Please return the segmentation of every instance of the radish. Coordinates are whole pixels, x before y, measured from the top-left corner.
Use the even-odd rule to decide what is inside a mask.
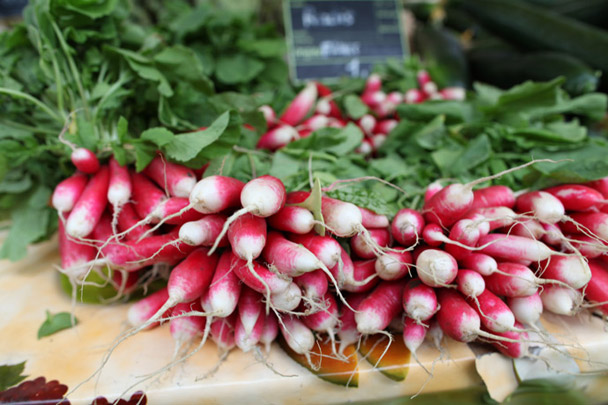
[[[508,186],[496,185],[483,188],[473,191],[474,199],[471,209],[502,206],[512,208],[515,206],[515,196],[513,192]]]
[[[388,218],[384,215],[377,214],[369,209],[359,207],[362,217],[362,224],[365,228],[369,229],[374,228],[385,228],[389,226],[389,222]]]
[[[300,289],[294,282],[289,284],[288,288],[281,292],[275,293],[271,295],[267,302],[267,306],[271,305],[275,310],[283,312],[291,312],[295,310],[300,304],[302,299],[302,293]]]
[[[382,86],[382,80],[379,74],[375,73],[372,73],[367,77],[365,85],[363,92],[363,94],[370,93],[374,93],[381,90]]]
[[[322,212],[325,223],[329,230],[337,236],[340,237],[350,237],[359,233],[364,229],[362,223],[362,214],[358,207],[353,204],[326,197],[323,197],[322,202]]]
[[[571,235],[566,235],[562,244],[563,248],[568,252],[572,252],[583,256],[588,259],[595,259],[607,253],[608,248],[605,244],[590,236],[578,234]]]
[[[143,172],[171,196],[176,197],[183,197],[187,198],[190,194],[197,182],[195,173],[190,169],[181,165],[166,161],[162,155],[157,155],[144,170]]]
[[[341,312],[339,320],[339,328],[337,334],[340,342],[339,353],[343,353],[344,349],[350,345],[358,341],[360,337],[360,334],[357,328],[355,317],[355,312],[360,304],[367,296],[367,294],[361,293],[356,293],[354,294],[349,294],[346,298],[349,306],[345,305],[341,306]]]
[[[271,129],[260,137],[256,145],[256,149],[267,149],[273,151],[283,147],[293,141],[298,139],[301,136],[295,128],[289,125],[282,124]]]
[[[486,287],[495,294],[507,297],[523,297],[532,295],[536,293],[538,289],[538,280],[530,269],[523,265],[515,263],[503,262],[498,264],[498,271],[489,276],[485,277]]]
[[[365,238],[362,234],[357,234],[351,238],[350,243],[352,252],[362,259],[369,259],[376,258],[376,253],[372,246],[368,244]],[[386,229],[371,229],[369,232],[369,237],[374,241],[377,246],[386,247],[390,244],[390,232]]]
[[[555,285],[549,285],[544,287],[540,293],[540,296],[543,304],[543,308],[556,314],[572,316],[576,314],[582,302],[583,297],[579,291],[573,289]]]
[[[264,316],[260,316],[254,326],[252,330],[248,332],[242,322],[241,318],[237,318],[235,326],[234,336],[236,345],[240,350],[246,353],[255,348],[258,342],[260,342],[261,336],[263,332],[264,326]]]
[[[136,212],[133,203],[128,203],[122,206],[117,219],[118,230],[121,234],[125,234],[125,239],[129,241],[137,241],[145,234],[149,234],[151,228],[149,225],[142,223],[141,219]]]
[[[566,233],[582,233],[592,237],[594,236],[605,242],[608,242],[608,214],[601,212],[585,212],[583,213],[573,213],[570,217],[571,221],[563,222],[560,226],[562,231]]]
[[[361,302],[356,311],[355,316],[358,331],[362,334],[366,334],[381,333],[390,323],[392,319],[400,313],[402,305],[402,297],[405,283],[401,280],[395,281],[383,281]]]
[[[539,294],[537,293],[524,297],[507,297],[507,304],[513,313],[517,322],[532,325],[538,321],[543,311],[543,304]]]
[[[444,242],[448,240],[447,236],[445,236],[443,232],[443,228],[439,225],[435,223],[430,223],[425,225],[424,229],[422,231],[422,237],[425,244],[431,247],[437,247],[441,246]]]
[[[545,191],[533,191],[520,195],[517,199],[516,204],[516,208],[519,212],[526,213],[530,213],[536,217],[540,221],[545,223],[552,224],[559,222],[565,216],[565,208],[561,201],[555,196]]]
[[[428,185],[425,190],[424,199],[424,200],[425,205],[436,193],[440,191],[443,187],[440,181],[436,180]]]
[[[312,231],[315,224],[315,221],[312,213],[308,209],[297,206],[285,206],[275,214],[271,216],[267,219],[269,225],[273,228],[281,231],[290,232],[298,234],[306,234]]]
[[[322,270],[314,270],[314,271],[305,273],[297,277],[293,280],[304,293],[305,297],[312,302],[319,302],[328,290],[328,282],[327,277]]]
[[[321,82],[315,82],[318,94],[321,98],[317,102],[316,107],[316,111],[320,114],[326,115],[338,119],[343,119],[342,114],[337,104],[333,99],[333,95],[331,89],[325,86]]]
[[[313,107],[317,98],[317,88],[314,82],[309,82],[298,94],[293,100],[280,117],[279,121],[285,124],[294,126],[301,122],[306,117]]]
[[[55,188],[52,195],[51,202],[52,206],[57,210],[60,215],[68,212],[72,210],[86,186],[88,181],[87,176],[81,173],[75,173],[75,174],[61,181]]]
[[[466,91],[464,88],[460,87],[447,87],[440,90],[439,89],[439,93],[444,100],[452,100],[461,101],[465,100],[466,96]]]
[[[398,125],[398,121],[394,119],[385,119],[383,120],[377,121],[376,125],[373,131],[374,133],[387,135]]]
[[[604,202],[604,198],[600,192],[587,186],[580,184],[567,184],[565,185],[556,186],[543,190],[558,198],[562,203],[565,209],[569,211],[584,211],[590,208],[599,206]]]
[[[294,242],[302,245],[310,251],[330,269],[337,265],[342,253],[342,249],[340,245],[336,240],[329,236],[322,236],[311,233],[304,235],[290,234],[289,239]]]
[[[425,204],[423,210],[425,214],[424,217],[427,222],[440,224],[438,225],[449,227],[471,209],[474,199],[474,195],[470,185],[465,185],[454,183],[443,188],[433,195]]]
[[[462,219],[470,219],[474,221],[478,227],[481,235],[485,235],[490,232],[498,229],[512,226],[518,218],[518,215],[511,209],[507,207],[490,207],[486,208],[479,208],[469,211]]]
[[[442,288],[438,290],[438,299],[440,308],[437,314],[438,323],[443,332],[455,340],[466,343],[474,341],[479,337],[491,338],[502,341],[512,342],[514,339],[502,337],[495,334],[491,334],[481,330],[481,321],[478,314],[467,302],[459,292],[450,289]]]
[[[327,292],[322,299],[324,309],[318,311],[307,315],[302,318],[302,320],[307,327],[314,331],[328,334],[335,352],[335,335],[338,324],[338,305],[336,300],[331,292]]]
[[[231,267],[240,280],[250,288],[262,294],[277,294],[283,292],[289,288],[291,284],[291,278],[278,275],[259,263],[255,262],[252,263],[253,268],[253,272],[251,271],[248,263],[240,259],[233,254]]]
[[[236,220],[241,216],[249,213],[261,218],[265,218],[275,214],[285,205],[286,195],[285,188],[282,182],[274,176],[264,175],[248,182],[242,189],[240,196],[240,200],[243,208],[235,212],[226,222],[219,236],[210,251],[211,254],[216,248],[232,222]],[[245,248],[241,253],[249,259],[249,254],[245,254]],[[250,253],[255,253],[251,249]],[[234,252],[238,255],[240,253]]]
[[[144,324],[155,315],[158,311],[168,299],[169,297],[167,288],[165,287],[143,298],[131,305],[127,313],[127,319],[130,325],[134,327],[139,327]],[[142,329],[150,329],[159,325],[159,322],[153,322]],[[161,316],[163,317],[170,314],[171,309],[170,308]]]
[[[245,183],[233,178],[224,176],[209,176],[199,181],[190,193],[189,200],[194,209],[202,213],[207,214],[218,213],[229,208],[235,207],[240,204],[240,195]]]
[[[258,111],[260,111],[263,115],[266,122],[268,128],[270,128],[275,125],[277,119],[275,111],[273,110],[271,106],[267,105],[263,105],[259,107],[258,106]]]
[[[241,292],[241,282],[237,275],[233,270],[232,265],[233,254],[230,250],[226,250],[221,256],[216,267],[212,280],[206,293],[201,300],[202,308],[208,313],[213,313],[215,317],[226,317],[233,313],[237,306]]]
[[[267,236],[267,227],[265,219],[250,214],[246,214],[235,219],[228,229],[228,239],[234,253],[241,259],[250,262],[258,258],[262,252],[266,244]]]
[[[113,212],[113,224],[118,220],[118,216],[123,206],[128,203],[131,198],[132,190],[131,178],[127,167],[120,166],[118,162],[112,157],[109,162],[110,175],[109,176],[109,184],[107,194],[107,198],[112,206]]]
[[[195,300],[190,302],[181,303],[174,306],[171,312],[170,327],[170,332],[176,344],[175,353],[177,354],[182,346],[186,343],[193,341],[197,336],[202,334],[205,328],[206,318],[199,316],[186,316],[185,314],[193,311],[197,312],[201,312],[202,310],[199,300]]]
[[[608,315],[608,269],[606,263],[596,260],[590,260],[589,265],[592,276],[588,284],[585,289],[585,296],[601,313]]]
[[[485,290],[485,283],[484,279],[481,274],[475,271],[471,270],[464,269],[460,269],[456,278],[457,286],[458,291],[464,296],[468,298],[475,299],[482,294]]]
[[[360,119],[356,121],[357,126],[360,128],[365,135],[370,136],[372,135],[372,132],[376,125],[376,119],[373,115],[369,114],[364,114]]]
[[[404,323],[403,334],[403,340],[405,345],[415,359],[419,363],[416,352],[423,342],[427,333],[428,326],[424,324],[419,323],[411,318],[405,317]]]
[[[584,287],[588,283],[591,278],[591,272],[588,263],[584,258],[577,256],[553,256],[548,259],[538,264],[538,269],[537,274],[544,279],[558,280],[568,285],[574,289],[578,289]]]
[[[472,253],[468,255],[459,259],[458,261],[462,268],[474,270],[478,273],[483,276],[488,276],[495,272],[498,268],[498,264],[494,258],[488,255],[481,253]]]
[[[545,243],[553,247],[560,247],[563,242],[564,242],[565,238],[559,226],[555,224],[540,223],[544,230],[543,236],[541,240]]]
[[[133,200],[136,211],[140,218],[144,219],[146,221],[157,221],[161,219],[160,208],[163,202],[167,200],[165,193],[143,174],[139,173],[132,173],[132,182]]]
[[[310,353],[315,343],[315,338],[312,332],[302,321],[295,317],[290,315],[286,315],[282,317],[280,324],[280,330],[288,346],[295,352],[299,354],[304,355],[311,364]]]
[[[107,194],[109,178],[109,167],[103,166],[97,172],[88,182],[70,213],[67,219],[65,230],[68,235],[77,239],[84,238],[92,232],[102,215],[107,204]]]
[[[509,330],[513,330],[515,321],[514,315],[505,302],[485,288],[480,294],[473,298],[469,298],[470,304],[478,313],[483,327],[492,332],[496,332],[501,333]]]
[[[526,332],[512,331],[507,331],[503,332],[494,332],[495,335],[509,340],[505,341],[504,339],[498,340],[494,338],[489,338],[490,343],[499,351],[506,356],[513,358],[519,358],[525,356],[528,351],[528,336]],[[516,322],[514,327],[518,330],[522,329],[523,325]]]
[[[361,101],[369,107],[373,109],[377,107],[386,100],[386,95],[383,91],[379,90],[377,91],[368,91],[364,92],[361,96]]]
[[[415,88],[407,90],[404,94],[404,102],[407,104],[417,104],[421,103],[427,99],[427,96],[420,90]]]
[[[431,287],[440,287],[450,284],[457,277],[458,267],[456,261],[449,253],[435,249],[429,249],[422,252],[416,260],[416,267],[418,276],[423,283]]]
[[[70,157],[72,162],[77,169],[84,173],[89,174],[95,174],[100,168],[100,163],[97,157],[93,152],[85,148],[82,147],[73,149]]]
[[[536,240],[541,240],[545,233],[545,229],[539,221],[532,219],[528,219],[519,221],[507,230],[508,233],[512,235],[524,237]]]
[[[422,283],[419,278],[414,278],[405,285],[402,298],[402,303],[405,314],[410,318],[414,320],[418,323],[422,323],[431,319],[438,309],[436,293],[434,289]]]
[[[342,271],[339,277],[335,278],[342,280],[341,289],[350,292],[363,292],[371,290],[378,282],[378,278],[375,272],[375,260],[352,261],[346,252],[344,250],[341,259],[343,264]],[[339,263],[332,271],[337,274],[340,265]]]
[[[61,260],[61,271],[71,279],[75,278],[79,279],[87,274],[89,268],[93,260],[95,260],[97,251],[95,247],[89,244],[80,243],[71,239],[67,236],[63,222],[59,220],[58,224],[59,244],[59,249]]]
[[[539,241],[524,237],[511,235],[499,234],[490,234],[479,237],[478,246],[482,248],[481,252],[489,255],[495,258],[510,261],[524,260],[537,261],[541,261],[550,257],[553,253],[549,247],[543,243]]]
[[[205,216],[201,219],[196,221],[187,222],[180,227],[179,232],[179,239],[188,245],[199,246],[212,246],[222,229],[226,221],[227,217],[221,214],[210,214]],[[219,247],[228,245],[228,240],[224,239],[219,243]]]
[[[279,328],[277,318],[274,313],[271,312],[267,314],[263,314],[264,318],[264,326],[260,337],[260,341],[265,347],[266,352],[270,352],[270,347],[277,337]]]
[[[396,280],[406,276],[406,275],[410,273],[410,268],[413,263],[411,254],[405,250],[400,251],[391,251],[384,253],[376,259],[374,267],[378,277],[384,280]]]
[[[255,291],[245,286],[241,291],[238,303],[238,317],[246,334],[251,334],[259,318],[263,316],[263,309],[262,296]]]
[[[307,119],[301,123],[301,126],[311,130],[311,131],[315,131],[322,128],[328,127],[330,118],[324,115],[316,114]]]
[[[228,317],[215,319],[210,325],[210,331],[211,337],[221,351],[225,352],[225,353],[235,347],[235,339],[234,332],[236,321],[236,314]]]

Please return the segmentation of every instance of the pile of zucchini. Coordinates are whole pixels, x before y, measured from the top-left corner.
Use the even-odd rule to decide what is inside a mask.
[[[414,37],[414,47],[430,68],[432,76],[440,78],[438,85],[469,85],[471,81],[481,81],[504,89],[527,80],[545,81],[561,76],[567,78],[564,87],[571,95],[579,95],[599,89],[608,90],[608,21],[605,17],[608,13],[608,0],[449,0],[444,2],[418,3],[408,6],[419,21]]]

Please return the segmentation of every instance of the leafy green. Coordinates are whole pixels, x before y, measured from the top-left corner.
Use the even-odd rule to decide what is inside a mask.
[[[27,376],[22,374],[25,368],[25,361],[20,363],[11,365],[0,365],[0,392],[5,390],[12,386],[17,384],[24,380]]]
[[[46,311],[46,320],[43,322],[38,331],[38,339],[54,334],[62,330],[70,328],[76,325],[79,321],[75,318],[73,318],[71,314],[67,312],[62,312],[55,314],[51,314],[50,311]]]

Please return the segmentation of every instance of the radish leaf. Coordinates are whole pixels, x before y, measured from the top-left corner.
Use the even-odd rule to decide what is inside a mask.
[[[66,329],[70,328],[74,326],[78,323],[77,319],[72,317],[70,313],[66,312],[63,312],[55,314],[51,314],[50,311],[46,311],[46,319],[40,327],[38,331],[38,339],[51,335],[60,331]]]
[[[22,374],[25,368],[25,361],[17,364],[9,365],[0,365],[0,392],[5,390],[10,387],[15,385],[24,380],[27,376]]]

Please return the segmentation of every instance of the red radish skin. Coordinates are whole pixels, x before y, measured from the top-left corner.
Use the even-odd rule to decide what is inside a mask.
[[[444,100],[449,100],[462,101],[466,99],[466,89],[459,87],[447,87],[440,90],[439,89],[439,93]]]
[[[440,287],[450,284],[456,278],[458,270],[457,262],[449,253],[435,249],[428,249],[419,254],[416,260],[416,267],[418,276],[423,283],[431,287]]]
[[[75,205],[69,215],[67,219],[65,230],[68,235],[75,238],[84,238],[92,232],[102,215],[107,204],[107,194],[109,178],[109,168],[103,165],[99,170],[88,182]]]
[[[398,121],[394,119],[387,119],[379,121],[378,121],[375,128],[374,129],[374,133],[383,134],[387,135],[398,125]]]
[[[451,229],[448,237],[448,241],[446,241],[446,249],[454,258],[458,260],[471,254],[472,252],[472,247],[475,247],[482,233],[475,221],[468,219],[461,219],[454,224]]]
[[[316,114],[305,120],[301,125],[301,126],[309,129],[313,131],[323,128],[328,127],[330,118],[324,115]]]
[[[300,137],[300,135],[296,129],[289,125],[280,125],[271,129],[260,137],[256,146],[257,149],[265,149],[274,151],[283,147]]]
[[[263,315],[264,306],[262,302],[262,296],[255,291],[245,286],[241,291],[238,303],[238,318],[240,321],[245,333],[248,334],[252,333],[258,321]]]
[[[373,115],[369,114],[365,114],[356,122],[359,127],[363,132],[365,134],[369,136],[371,136],[373,130],[377,123],[376,119]]]
[[[403,292],[402,301],[403,308],[406,315],[417,322],[420,323],[430,320],[437,311],[438,309],[437,297],[434,289],[422,283],[419,279],[415,278],[410,281],[406,284]]]
[[[418,89],[413,88],[408,90],[404,93],[404,100],[406,104],[417,104],[421,103],[427,99],[427,97],[424,92]]]
[[[56,186],[52,195],[51,202],[52,206],[60,213],[66,213],[72,210],[81,195],[87,184],[88,180],[87,176],[81,173],[77,173],[62,181]]]
[[[458,341],[467,343],[476,340],[479,335],[481,323],[478,313],[468,304],[461,294],[456,291],[444,288],[438,290],[438,300],[440,308],[437,314],[437,319],[442,331],[453,339]]]
[[[482,253],[472,253],[458,260],[461,267],[466,269],[470,269],[478,273],[483,276],[488,276],[495,272],[498,268],[497,261],[492,257]]]
[[[314,270],[314,271],[303,274],[293,279],[293,280],[300,288],[304,293],[305,297],[314,302],[321,300],[328,290],[328,280],[326,274],[321,270]]]
[[[416,356],[416,352],[421,345],[423,343],[427,333],[427,325],[421,324],[411,318],[406,317],[404,321],[403,338],[405,345],[415,358]]]
[[[252,261],[259,257],[266,244],[267,238],[267,229],[266,220],[251,214],[246,214],[235,219],[233,223],[228,228],[228,239],[234,253],[241,259],[247,261]],[[216,244],[219,246],[219,242]],[[216,241],[219,236],[218,234]]]
[[[140,173],[132,173],[133,201],[135,209],[140,218],[150,221],[157,221],[162,218],[162,217],[159,211],[161,205],[167,198],[164,192],[158,187],[146,176]]]
[[[396,280],[404,277],[409,274],[413,264],[411,252],[404,250],[402,251],[391,251],[384,253],[376,259],[374,267],[378,277],[384,280]]]
[[[271,106],[267,105],[263,105],[259,107],[258,106],[258,111],[260,111],[263,115],[266,122],[268,128],[269,128],[273,127],[276,123],[277,119],[275,111],[273,110]]]
[[[127,313],[127,319],[130,325],[134,327],[139,327],[144,324],[158,312],[158,311],[169,298],[168,289],[165,287],[143,298],[131,305]],[[153,322],[145,327],[144,329],[151,329],[159,325],[159,322]],[[169,314],[171,309],[168,309],[166,313],[161,316],[163,317]]]
[[[109,185],[107,195],[108,200],[113,207],[115,213],[121,209],[131,199],[132,189],[131,178],[127,166],[120,166],[118,162],[112,157],[109,162],[110,175],[109,176]]]
[[[593,304],[594,304],[594,309],[599,311],[608,316],[608,268],[604,262],[597,260],[590,260],[589,265],[592,276],[588,284],[585,289],[585,298]]]
[[[128,232],[125,235],[125,239],[129,241],[136,241],[145,234],[149,234],[151,228],[149,225],[142,223],[141,219],[136,212],[133,203],[126,203],[122,208],[118,216],[117,223],[119,232],[122,233]]]
[[[605,244],[590,236],[578,234],[571,234],[569,235],[565,235],[564,242],[562,245],[567,252],[584,255],[583,256],[588,259],[594,259],[600,257],[608,252],[608,248]]]
[[[189,207],[189,202],[187,198],[177,197],[170,197],[161,203],[156,209],[153,214],[153,221],[161,220],[165,223],[173,225],[180,225],[188,222],[197,220],[203,217],[203,214]],[[180,213],[180,215],[176,214]]]
[[[604,202],[604,198],[600,192],[587,186],[580,184],[569,184],[567,185],[561,185],[545,189],[545,191],[557,197],[562,203],[567,211],[584,211],[594,207],[598,207]]]
[[[333,341],[335,332],[338,324],[338,305],[335,298],[331,292],[327,292],[322,299],[322,304],[324,309],[318,311],[305,316],[302,319],[305,325],[312,330],[318,332],[327,333]]]
[[[433,247],[438,247],[442,245],[448,238],[443,232],[443,228],[439,225],[434,223],[428,223],[424,228],[422,232],[422,237],[424,241],[428,246]]]
[[[599,238],[604,242],[608,242],[608,214],[601,212],[586,212],[584,213],[574,213],[569,216],[572,221],[564,222],[560,224],[561,230],[565,233],[581,233],[590,234]]]
[[[97,157],[93,152],[88,149],[80,147],[73,150],[71,154],[71,160],[75,167],[82,172],[86,174],[95,174],[100,168],[100,163]]]
[[[495,185],[476,190],[473,191],[474,199],[471,209],[502,206],[512,208],[515,206],[515,196],[513,192],[509,187],[500,185]]]
[[[388,218],[384,215],[377,214],[369,209],[359,207],[362,217],[362,224],[365,228],[369,229],[376,228],[387,228],[390,224]]]
[[[409,247],[417,243],[419,238],[422,237],[422,231],[425,226],[425,222],[423,216],[417,211],[405,208],[398,211],[391,224],[391,232],[394,239],[401,245],[405,247]]]
[[[369,108],[374,109],[381,105],[386,99],[386,94],[381,91],[373,91],[375,92],[369,91],[371,92],[366,92],[361,95],[361,101],[366,104]]]
[[[596,190],[602,194],[605,199],[608,198],[608,177],[604,177],[604,178],[589,182],[584,185],[586,185]]]
[[[188,197],[197,182],[195,173],[190,169],[181,165],[166,161],[162,155],[157,155],[144,170],[144,173],[156,183],[162,189],[167,191],[170,196],[177,197]]]
[[[537,275],[545,279],[558,280],[568,285],[574,289],[582,288],[588,283],[591,278],[591,273],[588,262],[582,257],[574,256],[553,256],[546,260],[538,264]]]
[[[190,204],[198,211],[205,214],[209,214],[218,213],[227,209],[240,205],[240,195],[245,183],[230,177],[213,175],[205,178],[196,183],[189,197]]]
[[[513,313],[517,322],[530,325],[534,324],[539,320],[543,310],[543,304],[539,293],[534,294],[526,297],[511,297],[507,298],[507,304]]]
[[[506,232],[512,235],[524,237],[536,240],[541,240],[544,234],[545,234],[545,230],[539,221],[531,219],[519,221],[509,228]]]
[[[373,93],[378,91],[381,90],[382,86],[382,80],[379,74],[373,73],[371,74],[370,74],[366,80],[365,86],[363,92],[363,94],[369,93]]]
[[[284,315],[280,324],[280,330],[288,346],[295,352],[299,354],[304,355],[309,359],[310,353],[315,343],[315,338],[311,330],[299,319],[291,315]]]
[[[529,213],[535,216],[539,221],[550,224],[556,223],[563,219],[565,214],[565,208],[561,200],[550,193],[543,191],[532,191],[519,196],[516,201],[516,208],[518,212],[525,213]]]
[[[565,237],[561,231],[560,227],[558,225],[554,224],[540,223],[543,228],[544,232],[543,236],[541,240],[548,245],[558,248],[564,241]]]
[[[279,233],[275,231],[271,231],[268,235],[268,239],[263,251],[262,256],[266,262],[275,267],[280,274],[290,277],[296,277],[308,272],[318,269],[323,265],[315,255],[303,246],[295,243],[288,240]]]
[[[284,277],[279,277],[276,273],[272,272],[263,265],[257,262],[253,262],[253,270],[258,276],[252,274],[246,261],[244,261],[233,255],[231,267],[240,280],[246,285],[259,293],[266,294],[268,288],[271,294],[278,294],[290,287],[291,279]]]
[[[213,321],[210,326],[210,334],[212,339],[221,351],[226,352],[235,347],[235,339],[234,332],[236,321],[236,314],[225,318],[218,318]]]
[[[360,304],[368,295],[364,293],[356,293],[354,294],[349,294],[346,299],[350,307],[343,305],[341,307],[339,322],[340,327],[337,333],[340,342],[339,353],[343,353],[345,348],[358,341],[361,335],[357,329],[354,310],[356,311]]]
[[[351,238],[350,243],[352,251],[355,254],[360,258],[365,259],[377,258],[376,250],[365,239],[362,234],[357,234]],[[386,229],[369,229],[369,236],[379,247],[387,247],[390,242],[390,232]]]
[[[362,215],[358,207],[353,204],[330,198],[323,197],[322,202],[322,212],[325,223],[329,230],[337,236],[340,237],[350,237],[360,233],[363,228],[362,223]]]
[[[233,270],[232,266],[232,259],[233,255],[231,251],[227,250],[221,256],[216,267],[213,277],[206,294],[202,300],[202,304],[205,311],[209,313],[213,313],[215,317],[226,317],[233,313],[237,306],[242,288],[241,282],[237,275]]]
[[[95,247],[87,244],[77,242],[71,239],[66,235],[64,225],[62,221],[58,221],[59,249],[61,260],[61,264],[62,272],[71,278],[74,277],[79,278],[87,273],[89,269],[91,261],[96,258],[97,251]]]
[[[281,231],[290,232],[297,234],[306,234],[312,231],[315,224],[315,221],[312,213],[308,209],[296,206],[285,206],[275,214],[271,216],[267,219],[269,225],[273,228]]]
[[[221,214],[210,214],[205,216],[201,219],[196,221],[187,222],[182,225],[179,230],[179,236],[180,240],[189,245],[196,246],[204,246],[208,247],[212,246],[216,239],[219,235],[226,221],[227,217]],[[225,239],[220,242],[218,246],[222,247],[228,245],[228,239]]]
[[[485,277],[486,287],[488,289],[496,295],[508,297],[523,297],[535,294],[538,290],[538,284],[533,272],[526,266],[515,263],[503,262],[498,264],[498,271],[489,276]]]
[[[475,298],[482,294],[485,290],[485,283],[484,279],[481,274],[475,271],[466,269],[461,269],[458,271],[458,275],[456,279],[458,291],[465,297]]]
[[[356,292],[363,292],[371,290],[377,284],[379,280],[375,272],[375,260],[353,261],[346,259],[343,254],[342,259],[344,264],[342,276],[343,282],[341,286],[342,290],[355,293]]]
[[[478,313],[483,327],[490,331],[499,333],[514,329],[515,317],[505,302],[488,290],[486,289],[474,299],[469,299],[470,304]]]
[[[204,248],[198,248],[190,253],[184,260],[174,267],[170,274],[168,282],[169,301],[173,301],[177,303],[192,301],[199,298],[207,291],[213,276],[218,260],[217,255],[208,255],[208,249]]]
[[[333,99],[333,95],[331,89],[319,82],[315,82],[317,90],[318,96],[321,97],[318,101],[316,107],[316,111],[321,114],[325,115],[339,119],[343,119],[342,114],[337,104]]]
[[[425,203],[423,211],[426,222],[434,223],[448,227],[461,218],[466,212],[470,210],[473,203],[474,197],[473,193],[469,186],[455,183],[447,186],[438,191],[429,201]]]
[[[381,281],[378,285],[359,305],[355,314],[355,318],[358,331],[362,334],[372,334],[382,331],[390,324],[391,320],[400,313],[402,305],[402,296],[405,283],[400,280],[395,281]]]
[[[510,331],[503,332],[493,332],[496,336],[508,339],[510,341],[497,340],[490,337],[489,340],[492,345],[505,356],[513,358],[520,358],[528,354],[528,336],[526,332]],[[524,326],[516,322],[515,324],[515,328],[521,330]]]
[[[316,86],[314,82],[309,82],[298,94],[280,117],[279,121],[288,125],[294,126],[300,123],[308,114],[312,110],[318,95]]]
[[[489,255],[497,259],[509,261],[528,260],[533,262],[545,260],[551,256],[553,252],[547,245],[539,241],[524,237],[512,235],[500,234],[490,234],[479,237],[478,246],[482,248],[481,252]]]
[[[495,230],[512,226],[518,220],[518,215],[511,209],[507,207],[490,207],[488,208],[480,208],[469,211],[463,219],[471,219],[476,223],[479,228],[481,236]]]
[[[337,265],[342,253],[342,249],[340,245],[336,240],[329,236],[322,236],[311,233],[305,235],[289,234],[289,239],[294,242],[302,245],[310,251],[330,269]]]
[[[252,330],[248,332],[242,323],[241,318],[237,318],[235,326],[235,330],[234,335],[235,339],[235,343],[238,348],[245,353],[253,350],[260,341],[263,332],[264,326],[264,317],[262,316],[258,318],[258,319]]]
[[[543,308],[556,314],[571,316],[575,315],[578,311],[582,302],[582,295],[579,291],[569,288],[556,285],[546,285],[540,292],[540,296],[543,303]]]

